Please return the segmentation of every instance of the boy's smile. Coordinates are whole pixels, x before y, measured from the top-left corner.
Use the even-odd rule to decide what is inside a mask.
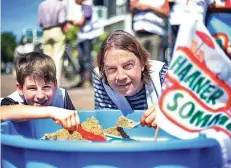
[[[49,82],[45,83],[44,79],[41,77],[37,77],[33,78],[32,76],[27,76],[24,81],[24,85],[22,86],[18,84],[17,83],[17,88],[22,92],[26,101],[28,105],[39,106],[50,106],[52,103],[56,89],[57,89],[57,83],[55,82]]]

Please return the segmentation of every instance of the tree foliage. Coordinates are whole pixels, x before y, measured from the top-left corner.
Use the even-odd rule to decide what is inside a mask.
[[[68,29],[65,33],[66,37],[68,43],[72,45],[76,45],[77,43],[77,39],[76,41],[77,37],[77,33],[79,32],[80,28],[77,26],[75,26],[70,24],[68,25]]]
[[[1,62],[12,62],[13,60],[14,55],[14,51],[16,47],[17,43],[16,42],[16,38],[13,34],[12,32],[4,32],[2,33],[1,34]]]
[[[102,35],[92,41],[93,49],[95,52],[98,52],[102,44],[102,43],[106,38],[108,34],[107,32],[104,32]]]
[[[77,35],[80,30],[80,27],[79,26],[75,26],[70,24],[69,23],[67,31],[65,32],[66,38],[68,43],[74,46],[78,45],[77,44]],[[106,37],[109,34],[106,32],[105,31],[102,35],[92,41],[93,49],[92,53],[94,58],[96,57],[96,53],[98,52],[101,45],[103,41]],[[73,56],[77,56],[78,52],[77,50],[73,50],[72,52]]]

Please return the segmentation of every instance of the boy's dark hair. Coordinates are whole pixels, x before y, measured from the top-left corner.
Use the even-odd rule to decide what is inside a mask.
[[[99,52],[97,56],[97,62],[99,69],[100,74],[103,79],[105,79],[105,80],[107,84],[107,79],[104,67],[105,53],[112,48],[133,52],[139,60],[142,66],[144,66],[144,70],[142,74],[142,77],[145,83],[147,83],[149,82],[151,78],[150,75],[150,70],[149,72],[150,66],[148,61],[150,57],[150,56],[149,52],[144,48],[141,45],[134,36],[125,31],[121,30],[117,30],[109,34],[102,44]]]
[[[49,56],[45,54],[36,52],[29,52],[31,53],[24,54],[20,54],[16,60],[16,76],[18,83],[22,86],[23,86],[25,78],[28,76],[33,76],[33,78],[37,77],[41,77],[45,79],[43,80],[46,82],[56,82],[56,67],[54,62],[52,58]]]

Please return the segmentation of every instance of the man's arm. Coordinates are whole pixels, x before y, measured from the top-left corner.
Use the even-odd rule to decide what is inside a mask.
[[[80,20],[78,21],[71,21],[72,24],[82,27],[84,24],[86,19],[85,16],[82,16]]]
[[[50,106],[41,107],[41,106],[20,105],[10,105],[8,106],[2,106],[0,107],[1,111],[1,122],[5,120],[22,120],[37,119],[52,118],[56,123],[60,123],[65,129],[71,130],[75,130],[78,124],[79,125],[80,124],[80,120],[78,115],[76,111],[72,110],[69,110],[61,108]]]
[[[131,13],[134,13],[136,8],[136,4],[137,5],[139,0],[130,0],[129,5],[129,9]]]
[[[151,10],[158,13],[163,15],[168,16],[170,8],[169,9],[169,4],[168,0],[165,0],[165,2],[162,7],[158,8],[160,7],[154,7],[150,5],[143,4],[139,2],[137,2],[135,8],[139,10]]]
[[[82,5],[83,13],[82,17],[81,17],[80,21],[73,21],[73,24],[77,25],[81,27],[84,26],[85,23],[87,19],[92,17],[93,11],[92,6],[90,5]]]

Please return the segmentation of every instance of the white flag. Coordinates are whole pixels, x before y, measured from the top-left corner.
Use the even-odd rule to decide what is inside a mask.
[[[192,17],[184,22],[182,24],[179,31],[174,52],[173,58],[171,62],[169,70],[164,81],[162,93],[159,99],[157,116],[156,121],[161,128],[167,132],[181,139],[189,139],[198,137],[200,133],[205,133],[208,137],[212,137],[216,139],[220,142],[224,154],[223,157],[226,162],[231,155],[231,83],[231,61],[228,57],[218,45],[205,27],[202,21],[198,21]]]

